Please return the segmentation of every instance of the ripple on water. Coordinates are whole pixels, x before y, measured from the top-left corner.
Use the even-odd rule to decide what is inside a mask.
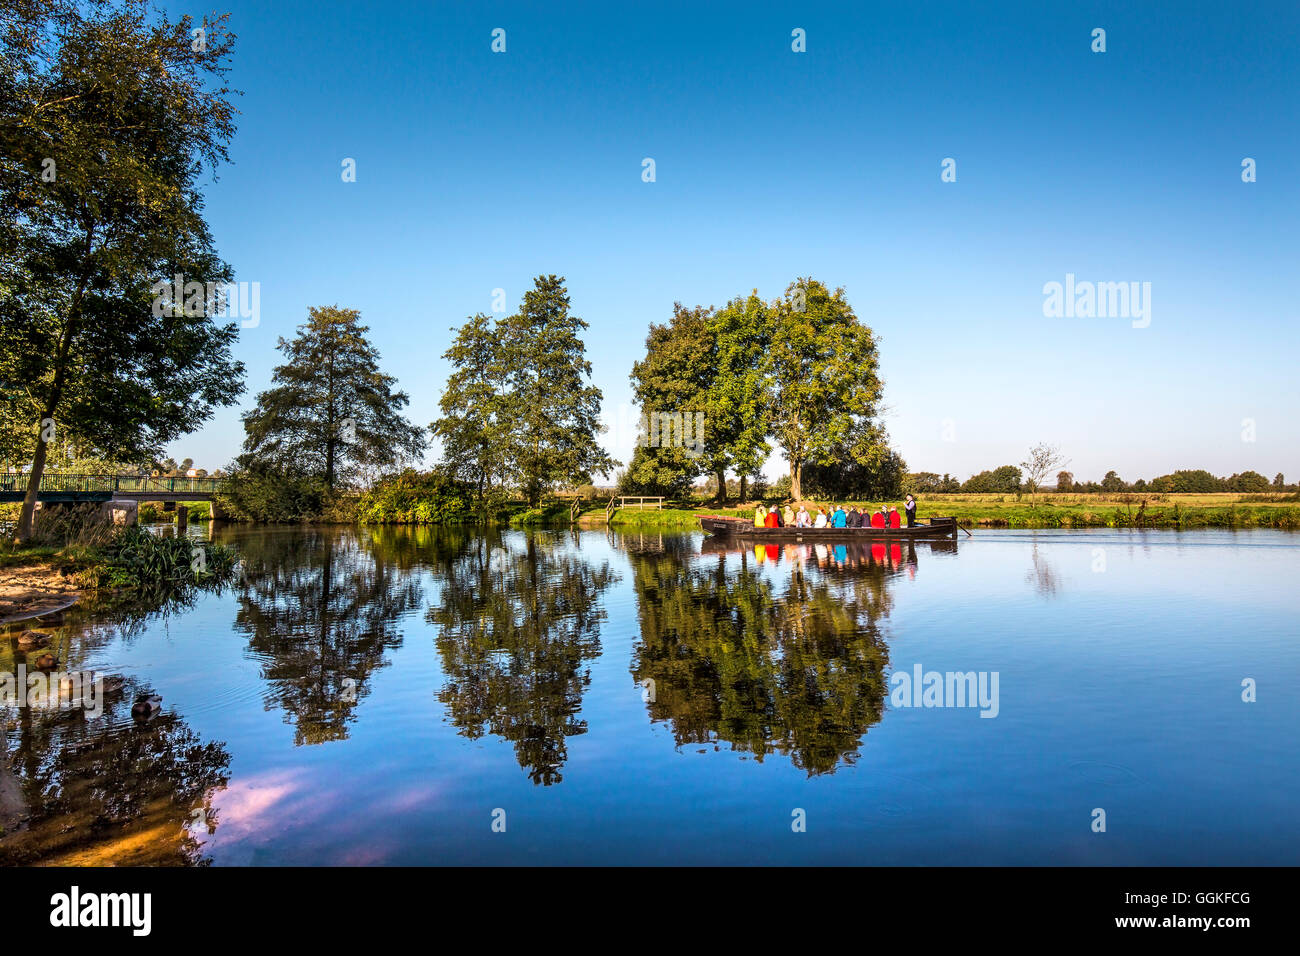
[[[1138,782],[1141,778],[1131,769],[1119,764],[1097,761],[1078,761],[1069,766],[1069,772],[1076,779],[1084,782],[1115,786],[1120,786]]]

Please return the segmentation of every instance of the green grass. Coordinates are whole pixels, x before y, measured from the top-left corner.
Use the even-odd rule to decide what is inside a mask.
[[[1212,527],[1233,528],[1265,527],[1292,530],[1300,529],[1300,509],[1282,500],[1283,496],[1259,502],[1260,495],[1223,494],[1153,495],[1131,494],[1103,495],[1052,494],[1040,495],[1033,505],[1027,495],[935,495],[919,498],[918,517],[923,520],[930,515],[955,516],[962,525],[973,527],[1053,528],[1146,527],[1187,529]]]
[[[1274,528],[1300,531],[1300,510],[1293,495],[1197,494],[1140,495],[1136,494],[1101,495],[1041,493],[1033,506],[1028,496],[988,494],[927,495],[918,497],[918,520],[922,522],[933,516],[953,516],[966,527],[1056,528],[1144,527],[1177,529],[1216,528]],[[754,504],[718,508],[701,502],[674,502],[661,510],[626,508],[616,511],[609,526],[629,529],[688,530],[700,527],[695,514],[717,514],[753,519]],[[902,508],[902,500],[805,503],[821,505],[830,511],[838,504],[876,510],[883,504]],[[581,521],[584,525],[603,524],[603,506],[584,511]],[[763,503],[785,505],[774,500]]]
[[[665,507],[661,509],[638,509],[634,507],[617,510],[610,521],[610,526],[615,528],[637,530],[649,529],[662,530],[685,530],[698,529],[700,525],[695,515],[699,513],[705,513],[701,508],[687,509]],[[594,514],[603,518],[603,508],[585,514]]]
[[[63,549],[51,546],[44,546],[22,547],[6,544],[0,547],[0,568],[21,567],[42,564],[57,563],[59,559],[63,557]]]

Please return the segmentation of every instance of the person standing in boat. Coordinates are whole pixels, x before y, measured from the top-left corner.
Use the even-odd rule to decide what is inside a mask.
[[[906,521],[907,527],[911,528],[915,525],[916,513],[916,501],[913,495],[909,493],[906,497],[905,505]]]

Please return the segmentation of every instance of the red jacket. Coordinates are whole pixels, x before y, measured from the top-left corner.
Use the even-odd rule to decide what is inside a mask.
[[[880,528],[884,528],[884,517],[879,511],[872,513],[871,522],[872,527]]]
[[[764,520],[765,527],[772,528],[778,527],[778,522],[777,515],[773,512],[769,512],[766,516]]]
[[[889,516],[889,526],[892,528],[899,528],[901,525],[901,515],[896,511],[892,511]]]

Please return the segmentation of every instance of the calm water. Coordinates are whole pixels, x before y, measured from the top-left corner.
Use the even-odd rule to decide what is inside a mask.
[[[122,677],[102,718],[8,706],[6,745],[32,817],[26,830],[0,838],[0,861],[255,864],[571,863],[1114,864],[1295,864],[1300,857],[1298,538],[1282,533],[979,532],[954,544],[728,550],[696,535],[299,529],[216,531],[246,555],[243,583],[160,611],[79,613],[53,629],[68,666]],[[984,681],[985,706],[920,706],[898,681],[925,672],[971,672]],[[128,713],[137,692],[160,693],[163,713],[141,726]],[[0,671],[13,671],[25,654],[0,637]],[[1245,679],[1256,681],[1257,702],[1242,702]],[[1093,832],[1094,808],[1105,810],[1106,832]]]

